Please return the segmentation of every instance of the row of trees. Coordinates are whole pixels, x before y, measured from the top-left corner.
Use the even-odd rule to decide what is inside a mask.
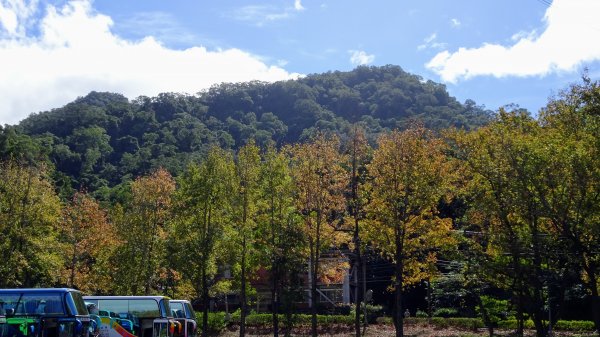
[[[536,120],[519,108],[500,109],[493,123],[473,131],[448,130],[437,134],[419,126],[381,134],[372,149],[358,124],[346,135],[319,134],[309,141],[278,148],[271,146],[261,148],[250,142],[235,152],[212,146],[201,160],[191,164],[176,178],[162,168],[133,181],[116,202],[100,204],[83,191],[62,203],[45,167],[9,160],[0,165],[0,226],[2,255],[0,287],[55,285],[73,286],[91,293],[146,294],[158,293],[203,300],[203,332],[207,332],[208,299],[217,292],[237,291],[242,302],[241,336],[245,334],[245,314],[250,280],[262,270],[269,270],[272,298],[273,322],[277,336],[279,310],[288,311],[303,287],[309,288],[313,318],[312,333],[316,337],[317,284],[336,268],[322,265],[323,253],[342,248],[358,257],[366,245],[394,264],[394,275],[391,283],[395,296],[393,312],[397,336],[403,336],[403,290],[425,280],[431,281],[438,277],[438,256],[457,261],[466,291],[478,300],[480,313],[490,327],[494,326],[483,298],[497,288],[510,294],[522,332],[524,318],[533,319],[538,336],[544,337],[548,330],[545,304],[552,297],[552,311],[560,314],[560,300],[568,289],[580,283],[586,287],[591,297],[596,327],[600,329],[600,299],[598,295],[600,228],[600,85],[585,78],[582,84],[573,86],[549,103]],[[220,266],[229,265],[236,277],[232,282],[215,278]],[[305,285],[298,276],[305,271],[310,277]],[[355,334],[360,335],[358,302]]]

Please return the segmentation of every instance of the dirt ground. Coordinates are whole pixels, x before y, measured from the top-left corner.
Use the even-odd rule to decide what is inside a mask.
[[[487,337],[489,332],[485,329],[478,329],[477,331],[469,330],[460,330],[452,328],[439,329],[432,326],[416,325],[405,326],[404,333],[405,337]],[[391,337],[395,336],[395,331],[392,325],[386,325],[379,324],[367,326],[365,337]],[[319,331],[319,336],[328,337],[349,337],[354,336],[354,331],[352,327],[344,326],[335,326],[323,331]],[[249,327],[247,330],[247,337],[262,337],[273,336],[272,332],[266,331],[259,331],[255,328]],[[305,336],[310,336],[310,327],[304,327],[295,330],[292,336],[296,337]],[[233,329],[225,331],[218,336],[220,337],[239,337],[239,329]],[[501,336],[510,336],[513,331],[496,330],[494,335]],[[553,333],[557,337],[573,337],[576,335],[569,333]],[[536,336],[534,331],[525,331],[525,337],[531,337]],[[575,334],[578,336],[586,336],[586,334]],[[284,333],[279,333],[282,337]]]

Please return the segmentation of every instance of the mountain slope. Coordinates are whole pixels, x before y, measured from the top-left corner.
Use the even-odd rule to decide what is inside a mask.
[[[155,97],[139,97],[131,101],[120,94],[93,92],[60,108],[31,115],[18,125],[0,130],[0,155],[6,157],[10,151],[11,138],[29,136],[39,149],[40,156],[47,156],[65,185],[97,191],[105,190],[162,165],[176,175],[189,161],[199,159],[209,147],[215,144],[227,148],[235,148],[254,138],[260,146],[274,140],[278,144],[295,142],[306,138],[317,130],[345,133],[353,122],[362,124],[371,140],[386,129],[403,128],[412,121],[418,120],[434,130],[452,126],[470,129],[484,124],[490,119],[490,113],[469,100],[462,104],[448,94],[444,86],[405,72],[399,66],[362,67],[349,72],[332,72],[310,75],[298,80],[272,83],[254,82],[217,85],[194,96],[166,92]]]

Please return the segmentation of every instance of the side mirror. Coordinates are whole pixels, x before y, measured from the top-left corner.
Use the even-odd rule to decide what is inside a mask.
[[[13,317],[15,314],[15,309],[13,308],[8,308],[10,309],[6,309],[6,317]]]

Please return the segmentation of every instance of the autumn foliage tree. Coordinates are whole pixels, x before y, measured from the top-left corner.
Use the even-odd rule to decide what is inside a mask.
[[[166,259],[166,246],[172,213],[172,195],[175,190],[175,182],[170,174],[165,169],[158,169],[149,175],[137,178],[131,185],[132,198],[129,204],[125,206],[124,210],[115,215],[119,232],[124,242],[124,247],[120,250],[118,258],[121,276],[125,281],[121,286],[120,292],[128,294],[145,294],[160,293],[166,281],[169,265]],[[139,271],[132,274],[132,270]]]
[[[323,134],[319,134],[309,142],[295,145],[290,148],[292,173],[295,189],[294,195],[296,202],[296,208],[302,218],[304,232],[308,242],[309,272],[311,311],[312,316],[311,325],[311,332],[313,336],[317,336],[317,321],[318,277],[321,272],[320,267],[320,259],[322,254],[332,247],[346,239],[342,233],[336,230],[343,216],[345,209],[344,189],[346,181],[346,174],[341,165],[343,159],[339,151],[339,140],[335,137],[328,137]]]
[[[368,201],[365,185],[368,179],[368,172],[365,166],[369,163],[371,149],[367,141],[365,133],[363,129],[357,125],[354,125],[344,145],[344,150],[347,161],[346,165],[349,176],[349,183],[347,187],[347,216],[348,222],[353,222],[353,236],[352,240],[354,245],[353,268],[354,297],[355,305],[355,336],[360,337],[361,333],[360,325],[361,307],[361,282],[359,282],[359,276],[365,268],[361,254],[361,223],[365,216],[365,206]],[[362,283],[363,293],[366,288],[365,279]]]
[[[372,245],[393,261],[395,267],[394,276],[394,289],[395,293],[393,313],[393,319],[396,330],[396,336],[403,337],[403,311],[402,300],[403,288],[414,284],[428,277],[435,263],[438,249],[453,243],[451,232],[452,226],[451,219],[443,219],[438,216],[437,205],[448,191],[449,171],[443,142],[421,127],[414,127],[402,132],[396,131],[380,136],[377,148],[374,152],[372,162],[367,166],[372,177],[371,202],[368,206],[369,220],[366,233]]]
[[[76,288],[88,293],[105,293],[111,290],[113,280],[111,280],[114,271],[109,259],[121,242],[112,224],[108,221],[106,212],[100,206],[91,196],[84,192],[76,192],[69,203],[63,209],[62,219],[60,223],[59,240],[63,246],[63,257],[65,262],[61,271],[60,282],[72,288]]]

